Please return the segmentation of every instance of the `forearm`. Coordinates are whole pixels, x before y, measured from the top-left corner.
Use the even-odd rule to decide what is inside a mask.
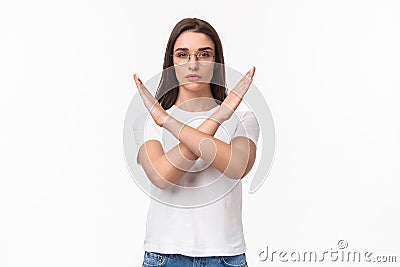
[[[210,163],[221,172],[227,176],[233,178],[240,178],[245,171],[247,164],[245,158],[246,155],[241,155],[241,151],[239,149],[216,138],[212,135],[198,130],[171,117],[165,123],[163,127],[169,131],[197,157],[200,157],[204,160]],[[213,123],[217,124],[219,123],[215,122]]]
[[[213,115],[206,119],[197,129],[199,131],[211,136],[214,136],[220,125],[223,121],[223,119],[213,114]],[[182,153],[181,152],[182,159],[186,159],[195,162],[199,157],[198,155],[194,153],[184,144],[180,142],[178,145],[172,148],[178,150],[179,148]],[[167,155],[169,153],[172,149],[171,150],[166,153]]]
[[[171,183],[176,184],[181,178],[194,164],[199,157],[199,156],[194,153],[183,143],[180,143],[174,147],[167,152],[155,162],[156,172],[159,180],[164,188],[169,186]],[[211,136],[215,135],[215,134],[223,120],[222,118],[217,118],[217,115],[214,115],[204,121],[197,129],[199,131]]]

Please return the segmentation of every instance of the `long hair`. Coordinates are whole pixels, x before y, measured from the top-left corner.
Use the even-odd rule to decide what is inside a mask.
[[[210,82],[210,86],[213,97],[216,101],[217,105],[224,101],[227,95],[227,92],[225,80],[225,72],[223,51],[220,39],[214,28],[206,21],[196,18],[185,18],[176,24],[172,31],[167,44],[164,59],[162,75],[157,90],[155,97],[165,110],[169,109],[176,101],[178,95],[179,83],[176,77],[174,67],[173,59],[171,55],[173,54],[173,48],[177,38],[184,32],[187,31],[206,34],[213,41],[215,48],[215,62],[220,64],[215,64],[212,80]]]

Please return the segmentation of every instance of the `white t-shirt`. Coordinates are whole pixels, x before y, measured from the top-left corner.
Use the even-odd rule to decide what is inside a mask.
[[[163,190],[155,189],[164,202],[151,198],[147,216],[144,250],[162,253],[179,254],[190,256],[231,256],[246,252],[246,246],[243,233],[242,218],[242,185],[240,179],[232,179],[223,175],[220,171],[208,163],[199,158],[190,170],[179,181],[178,185]],[[237,136],[245,136],[249,138],[256,144],[259,136],[259,125],[252,111],[235,111],[231,118],[220,125],[214,137],[227,143]],[[136,140],[139,149],[144,142],[151,140],[158,140],[162,145],[165,153],[175,146],[180,143],[169,131],[157,125],[149,115],[145,122],[142,140]],[[174,105],[166,111],[181,122],[196,128],[220,106],[217,106],[208,111],[198,112],[188,112]],[[230,191],[223,186],[225,194],[218,191],[218,185],[225,184],[235,182]],[[179,197],[187,200],[187,207],[169,205],[164,203],[180,203]],[[194,207],[193,203],[199,203],[199,199],[204,202],[208,196],[215,200]],[[187,197],[189,188],[194,191],[188,194],[193,198]],[[216,193],[220,195],[218,199],[211,195]],[[204,187],[205,191],[197,190]]]

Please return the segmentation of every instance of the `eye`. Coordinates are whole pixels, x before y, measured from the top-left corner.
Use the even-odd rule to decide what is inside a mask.
[[[176,57],[180,58],[184,58],[188,57],[188,53],[184,52],[179,52],[181,53],[177,53],[176,56]]]
[[[198,56],[202,58],[207,58],[212,56],[211,52],[205,51],[204,51],[200,53],[199,54]]]

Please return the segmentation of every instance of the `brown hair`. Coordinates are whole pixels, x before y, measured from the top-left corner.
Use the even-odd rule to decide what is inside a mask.
[[[176,101],[178,95],[179,85],[175,74],[174,65],[172,57],[174,44],[181,33],[188,31],[206,34],[214,42],[215,48],[215,62],[220,64],[214,64],[214,71],[212,79],[210,82],[211,92],[217,104],[223,102],[227,95],[225,79],[225,72],[223,51],[220,39],[214,28],[206,21],[196,18],[185,18],[176,24],[172,31],[167,44],[164,58],[163,71],[161,78],[155,97],[165,110],[169,109]]]

